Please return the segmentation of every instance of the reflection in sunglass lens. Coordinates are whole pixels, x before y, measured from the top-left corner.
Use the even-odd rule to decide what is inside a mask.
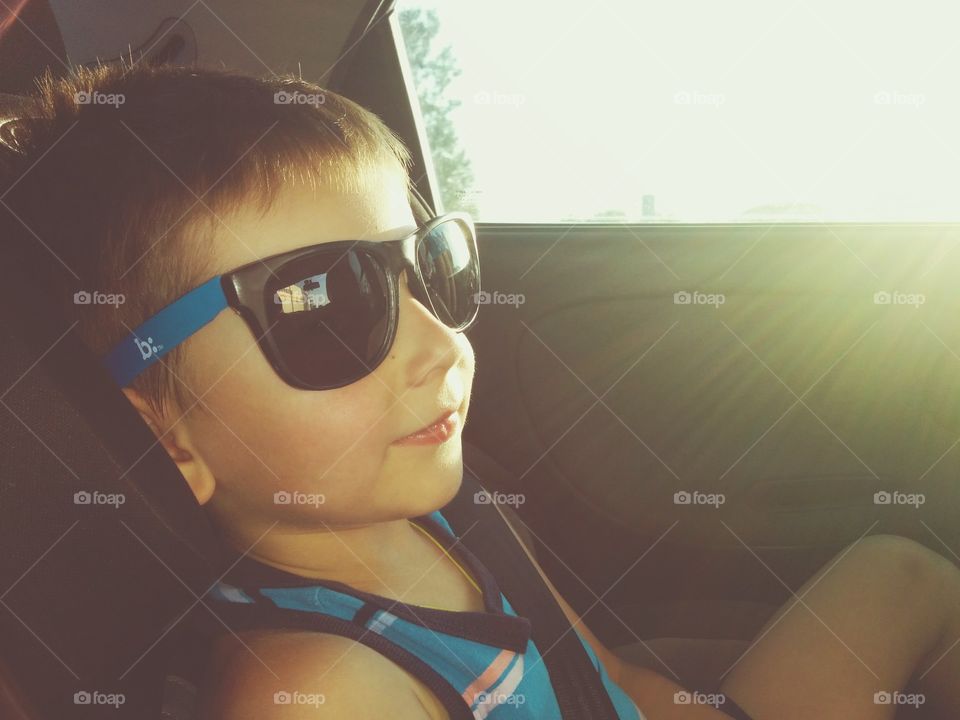
[[[440,224],[424,237],[417,247],[417,258],[420,271],[439,319],[451,328],[458,329],[471,320],[476,309],[476,294],[479,290],[479,267],[473,251],[468,228],[460,221],[452,220]]]
[[[337,387],[350,383],[368,374],[382,352],[388,328],[388,286],[384,270],[376,260],[366,253],[350,250],[342,254],[316,255],[293,261],[276,273],[277,278],[264,288],[273,326],[271,334],[278,351],[290,371],[303,383],[316,388]]]

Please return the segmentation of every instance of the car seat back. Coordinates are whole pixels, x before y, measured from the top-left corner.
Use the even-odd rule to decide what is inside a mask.
[[[19,224],[4,202],[0,207],[0,542],[0,655],[15,677],[9,678],[45,718],[103,717],[105,704],[123,702],[110,717],[156,718],[162,691],[164,655],[182,617],[216,578],[223,563],[221,543],[178,470],[137,413],[51,301],[53,277],[46,269],[57,263],[42,242]]]

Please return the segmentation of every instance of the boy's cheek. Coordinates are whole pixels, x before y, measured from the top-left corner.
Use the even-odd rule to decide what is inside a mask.
[[[391,436],[385,407],[369,398],[339,390],[316,393],[296,390],[285,385],[270,397],[259,397],[259,390],[230,382],[218,388],[209,401],[212,414],[199,420],[196,427],[202,438],[199,444],[219,483],[228,483],[236,492],[243,488],[275,491],[325,492],[342,495],[341,485],[346,477],[352,480],[351,487],[362,485],[364,478],[375,479],[382,470],[381,465]]]

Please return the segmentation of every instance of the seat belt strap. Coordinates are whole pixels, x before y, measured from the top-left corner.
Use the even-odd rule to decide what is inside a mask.
[[[465,467],[461,486],[456,496],[441,512],[464,544],[490,571],[518,615],[528,618],[532,627],[532,637],[543,658],[564,720],[616,720],[618,715],[598,672],[565,614],[501,513],[493,503],[477,503],[474,494],[486,492],[476,477]]]

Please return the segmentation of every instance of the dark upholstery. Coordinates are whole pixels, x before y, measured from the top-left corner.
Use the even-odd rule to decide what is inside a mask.
[[[717,688],[722,681],[722,677],[749,647],[749,641],[726,639],[657,638],[618,647],[613,650],[618,656],[632,664],[644,667],[671,678],[690,689],[704,690]],[[671,673],[677,673],[678,679]]]

